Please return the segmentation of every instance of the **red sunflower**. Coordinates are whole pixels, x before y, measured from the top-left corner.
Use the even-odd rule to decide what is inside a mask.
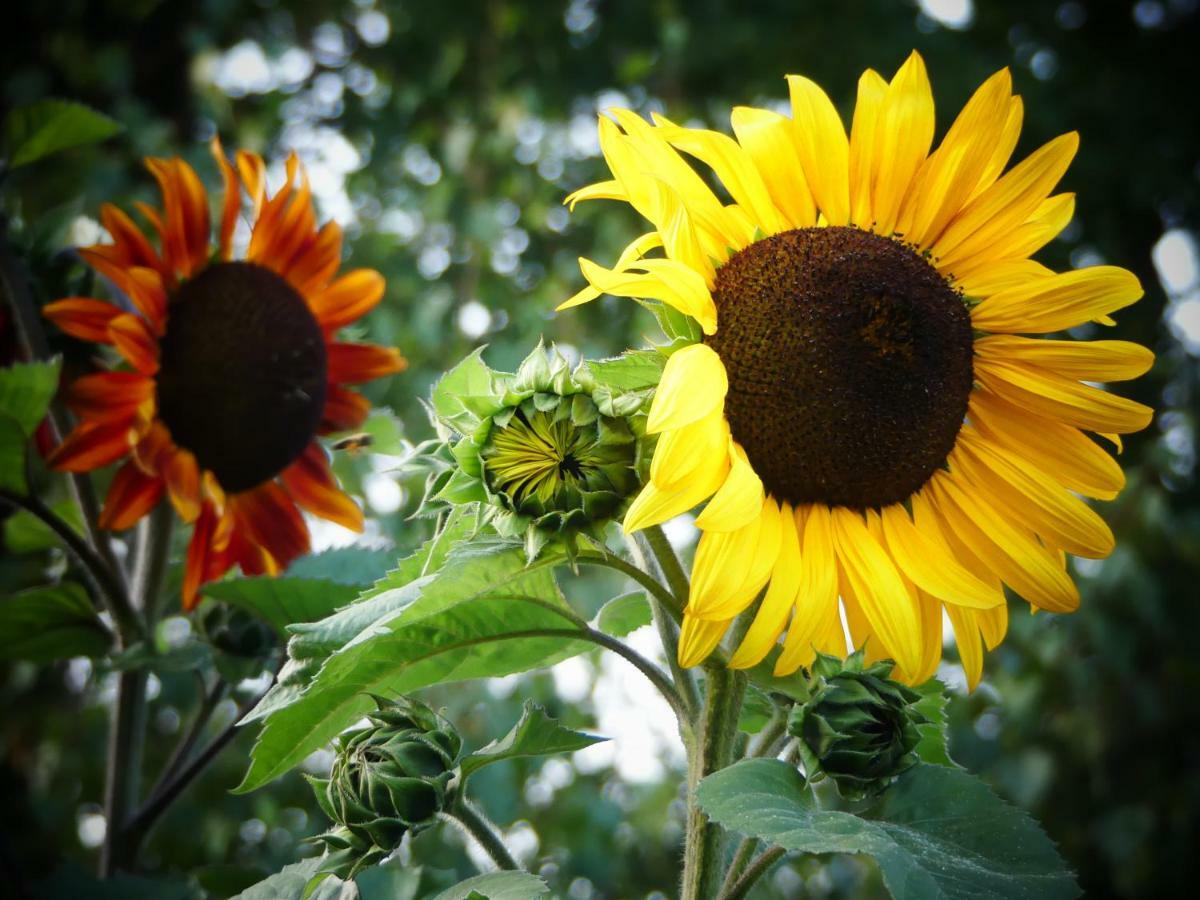
[[[361,268],[336,277],[341,263],[342,231],[334,222],[318,227],[307,175],[294,155],[286,162],[286,184],[269,196],[262,157],[243,151],[230,163],[215,139],[211,148],[223,175],[225,192],[215,247],[211,242],[208,196],[194,170],[180,158],[145,161],[163,193],[162,209],[137,204],[158,235],[157,249],[127,214],[106,203],[100,217],[113,242],[79,250],[85,261],[114,287],[114,301],[73,296],[48,304],[44,314],[64,331],[83,340],[112,345],[125,364],[75,380],[64,397],[81,421],[49,458],[54,469],[84,472],[121,461],[100,514],[102,528],[127,530],[167,496],[183,521],[195,524],[187,554],[183,591],[184,609],[195,607],[199,586],[239,564],[245,574],[276,574],[311,547],[301,510],[360,531],[362,510],[339,486],[316,436],[359,427],[369,411],[369,401],[346,387],[402,371],[406,362],[394,348],[335,340],[336,331],[372,310],[385,292],[381,274]],[[244,259],[233,259],[233,237],[245,190],[251,204],[251,237]]]

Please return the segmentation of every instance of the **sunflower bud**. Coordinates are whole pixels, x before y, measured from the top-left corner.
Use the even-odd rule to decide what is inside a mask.
[[[808,702],[793,709],[789,722],[788,732],[799,738],[821,771],[832,779],[845,796],[863,796],[877,792],[918,761],[915,750],[920,738],[917,726],[927,721],[914,707],[921,697],[916,691],[889,678],[893,664],[884,660],[863,669],[860,655],[856,654],[844,663],[822,654],[814,667],[814,688]]]
[[[318,838],[332,851],[347,851],[359,860],[379,854],[385,855],[397,846],[406,833],[418,831],[429,825],[446,805],[448,788],[461,747],[461,740],[451,726],[421,702],[405,697],[393,702],[376,698],[380,709],[368,715],[369,725],[339,737],[337,755],[329,779],[310,779],[319,803],[337,827]]]
[[[224,603],[213,603],[205,610],[200,618],[200,626],[209,643],[222,652],[239,659],[256,659],[266,656],[277,643],[276,634],[269,625],[242,609]]]
[[[436,472],[433,489],[426,494],[433,503],[479,502],[496,531],[504,537],[523,537],[531,562],[549,541],[559,538],[570,553],[577,535],[587,532],[598,538],[605,524],[620,516],[642,482],[644,427],[648,390],[618,390],[597,380],[586,364],[573,370],[559,352],[538,347],[513,374],[492,371],[474,354],[449,373],[433,394],[434,413],[455,464],[450,468],[429,466]]]

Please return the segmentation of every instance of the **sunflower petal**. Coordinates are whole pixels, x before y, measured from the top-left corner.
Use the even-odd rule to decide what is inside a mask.
[[[368,269],[357,269],[344,274],[310,300],[310,308],[323,329],[332,331],[358,319],[374,308],[382,299],[385,289],[385,279],[376,271]]]
[[[43,309],[43,315],[64,332],[72,336],[91,343],[112,343],[107,328],[114,318],[123,314],[122,310],[113,304],[92,298],[78,297],[69,297],[49,303]]]
[[[404,371],[408,364],[396,349],[368,343],[332,343],[327,346],[327,377],[332,382],[344,384],[358,384]]]
[[[811,80],[801,76],[787,76],[792,109],[795,141],[807,183],[812,191],[818,208],[830,225],[844,225],[850,222],[849,191],[849,145],[844,126],[833,104],[825,92]]]
[[[164,491],[164,485],[161,479],[144,474],[131,460],[117,470],[111,483],[98,519],[98,526],[106,530],[121,531],[128,529],[157,505]]]
[[[1127,270],[1111,266],[1095,266],[1068,272],[1003,291],[986,298],[971,311],[972,323],[977,329],[990,332],[1023,333],[1046,333],[1071,328],[1130,305],[1144,294],[1138,278]]]
[[[788,616],[796,600],[801,582],[801,568],[800,539],[797,533],[796,515],[787,503],[780,505],[781,522],[780,550],[773,568],[768,589],[751,625],[728,665],[733,669],[748,668],[757,664],[769,653],[787,624]]]
[[[730,438],[729,445],[730,471],[723,484],[696,519],[696,527],[704,531],[734,531],[749,523],[761,510],[764,497],[764,489],[760,479],[753,469],[742,447]]]
[[[992,586],[981,581],[959,564],[952,554],[946,552],[935,542],[921,532],[912,522],[903,506],[894,504],[881,509],[882,526],[888,551],[902,573],[923,591],[947,603],[978,608],[988,608],[1004,603],[1004,595]]]
[[[356,532],[362,532],[364,521],[362,510],[339,486],[332,472],[325,454],[320,445],[314,442],[309,445],[298,459],[281,473],[282,481],[295,502],[304,510]]]
[[[778,504],[768,496],[760,507],[760,515],[736,532],[703,532],[698,544],[693,564],[691,587],[687,608],[688,614],[711,620],[724,620],[734,617],[748,606],[767,581],[778,557],[782,528]]]
[[[668,358],[650,408],[645,430],[652,434],[684,426],[701,419],[723,403],[728,387],[728,379],[724,365],[715,351],[705,344],[699,343],[681,348]]]
[[[796,147],[791,122],[787,117],[772,111],[748,107],[735,107],[731,115],[731,123],[735,136],[760,173],[774,205],[785,217],[792,227],[810,227],[816,224],[815,204],[805,178]]]
[[[685,612],[680,634],[677,657],[680,666],[688,668],[699,664],[715,650],[731,621],[710,621],[691,616]]]

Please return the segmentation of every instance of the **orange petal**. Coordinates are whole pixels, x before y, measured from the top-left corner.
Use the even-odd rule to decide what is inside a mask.
[[[190,522],[196,519],[199,514],[201,497],[200,486],[200,473],[195,456],[189,450],[177,449],[168,459],[162,471],[167,487],[170,500],[183,521]]]
[[[132,417],[124,420],[98,423],[84,422],[68,435],[49,457],[48,462],[50,467],[60,471],[79,472],[89,471],[111,463],[128,453],[132,442]]]
[[[113,304],[92,298],[76,297],[69,297],[49,303],[42,310],[44,316],[54,323],[59,329],[72,336],[86,341],[98,343],[112,343],[107,329],[112,320],[122,314],[122,310]]]
[[[68,406],[82,418],[94,421],[111,421],[117,419],[127,419],[134,414],[138,406],[154,397],[154,380],[136,373],[118,371],[114,372],[102,372],[83,376],[71,383],[64,393],[64,399]]]
[[[228,547],[227,534],[222,536],[220,527],[230,520],[219,515],[214,505],[206,502],[202,507],[193,529],[186,556],[182,590],[183,611],[191,611],[198,603],[198,592],[201,585],[218,578],[233,565],[233,559]]]
[[[157,476],[161,475],[164,465],[175,446],[165,425],[160,420],[155,420],[133,449],[133,461],[147,474]]]
[[[158,370],[158,344],[147,323],[137,315],[126,313],[116,317],[110,322],[108,330],[109,338],[121,354],[135,369],[146,375],[152,375]]]
[[[287,279],[302,295],[308,298],[325,289],[341,264],[342,230],[335,222],[327,222],[312,239],[296,256],[289,265],[287,271]]]
[[[158,182],[163,198],[162,238],[165,256],[170,270],[184,276],[190,275],[207,261],[208,251],[209,219],[207,199],[202,184],[192,168],[180,158],[164,159],[147,158],[146,166]]]
[[[407,362],[395,348],[386,348],[378,345],[361,343],[332,343],[327,348],[328,381],[338,383],[358,384],[403,371],[407,366]]]
[[[370,402],[363,396],[351,390],[335,384],[327,385],[326,398],[320,428],[322,434],[349,430],[359,427],[367,417],[370,409]]]
[[[228,261],[232,255],[232,239],[241,202],[240,188],[236,170],[226,157],[218,137],[214,136],[210,144],[210,149],[221,170],[224,186],[224,197],[219,234],[219,259]]]
[[[267,563],[274,563],[281,571],[295,558],[308,552],[310,548],[309,534],[299,510],[281,486],[272,480],[250,490],[230,496],[229,502],[235,521],[235,530],[245,540],[268,553],[271,558]]]
[[[385,282],[382,276],[374,270],[360,269],[347,273],[336,280],[323,291],[312,298],[309,305],[322,328],[331,331],[357,320],[376,306],[384,294]]]
[[[332,472],[324,451],[319,444],[312,442],[298,459],[281,473],[282,481],[296,503],[306,511],[357,532],[361,532],[363,527],[363,513],[359,507],[339,486]]]
[[[144,474],[133,461],[129,461],[118,470],[110,486],[97,523],[103,529],[117,531],[128,529],[154,508],[162,497],[164,487],[163,480]]]
[[[236,165],[243,185],[254,206],[254,216],[258,217],[263,203],[266,187],[266,169],[265,164],[261,156],[255,153],[247,151],[237,151],[235,158]]]
[[[130,298],[133,304],[144,316],[153,327],[156,334],[161,335],[165,330],[167,310],[167,293],[160,273],[152,269],[141,267],[131,267],[126,272],[126,276],[120,284]]]
[[[101,205],[100,216],[101,222],[114,241],[112,247],[117,253],[115,259],[125,266],[141,266],[161,271],[163,267],[162,261],[138,226],[123,211],[110,203]]]

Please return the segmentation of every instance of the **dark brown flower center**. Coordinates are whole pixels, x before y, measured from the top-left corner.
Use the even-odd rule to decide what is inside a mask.
[[[732,432],[771,495],[794,504],[818,502],[862,509],[900,502],[920,488],[946,459],[962,425],[973,380],[971,321],[964,300],[922,256],[896,241],[847,226],[787,231],[748,245],[717,271],[713,295],[718,309],[718,332],[705,340],[724,361],[730,384],[725,410]]]
[[[195,453],[200,467],[212,471],[227,492],[250,489],[279,473],[299,456],[315,433],[321,417],[326,391],[326,349],[321,329],[300,294],[280,276],[261,266],[233,261],[213,265],[184,283],[171,299],[157,380],[158,413],[177,444]]]

